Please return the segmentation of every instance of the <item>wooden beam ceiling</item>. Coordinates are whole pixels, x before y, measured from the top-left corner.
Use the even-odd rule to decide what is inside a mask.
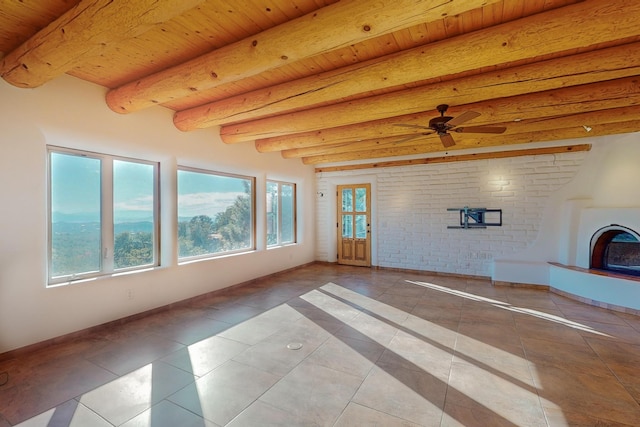
[[[112,110],[122,113],[135,111],[177,98],[188,96],[193,93],[252,76],[281,66],[288,61],[296,61],[353,44],[359,41],[378,36],[450,14],[458,14],[498,0],[466,0],[462,2],[442,2],[438,0],[425,0],[418,2],[411,0],[389,0],[372,3],[368,0],[355,0],[335,4],[265,31],[259,34],[229,45],[187,62],[112,90],[107,95],[107,103]]]
[[[550,155],[571,152],[590,151],[592,145],[588,144],[578,144],[580,145],[559,146],[530,149],[512,150],[499,152],[481,153],[458,155],[431,157],[416,159],[399,160],[370,163],[362,163],[355,165],[334,166],[318,167],[314,169],[316,173],[345,171],[350,170],[375,169],[390,167],[396,167],[418,165],[480,160],[500,158],[546,155]]]
[[[0,68],[0,75],[8,82],[19,87],[31,88],[39,86],[68,71],[83,61],[85,57],[97,55],[107,45],[131,38],[143,33],[153,26],[166,21],[201,3],[204,0],[183,0],[179,2],[160,2],[156,0],[85,0],[71,9],[3,58]]]
[[[640,130],[640,2],[629,0],[477,0],[456,1],[424,0],[341,1],[333,0],[271,0],[268,5],[257,2],[186,0],[182,2],[106,0],[57,0],[44,4],[0,3],[0,74],[7,82],[22,87],[37,87],[65,72],[107,87],[106,104],[117,113],[128,113],[159,104],[174,110],[174,126],[183,131],[211,128],[227,143],[254,143],[258,152],[282,151],[283,157],[314,164],[444,152],[440,139],[423,129],[394,126],[398,124],[425,126],[436,115],[437,104],[449,104],[448,117],[474,110],[482,115],[464,125],[504,125],[508,130],[502,135],[479,135],[451,132],[457,144],[445,151],[485,147],[501,150],[507,145],[560,140]]]
[[[635,17],[640,16],[640,3],[629,4],[628,8],[613,8],[603,2],[589,2],[578,4],[461,36],[375,60],[334,71],[314,85],[308,78],[301,84],[296,92],[310,97],[306,105],[310,105],[363,91],[363,86],[369,90],[387,88],[419,80],[454,74],[490,66],[539,57],[604,42],[623,41],[638,34],[638,25]],[[285,114],[271,118],[253,120],[235,125],[226,125],[221,128],[221,137],[227,143],[240,142],[301,132],[300,128],[293,128],[293,116]],[[585,22],[598,15],[597,33]],[[453,93],[457,93],[456,86],[444,84]],[[291,93],[287,93],[288,98],[296,97]],[[291,87],[296,83],[291,82],[286,86]],[[182,113],[177,113],[178,123]],[[328,92],[325,99],[322,94]]]
[[[256,147],[260,152],[276,151],[333,142],[352,141],[356,138],[379,137],[385,135],[402,135],[407,129],[386,127],[379,135],[374,133],[377,128],[375,123],[349,128],[348,125],[378,120],[387,117],[394,117],[381,123],[391,123],[425,124],[426,118],[437,114],[435,108],[426,114],[416,114],[424,111],[425,100],[429,100],[434,106],[454,100],[456,105],[464,105],[475,110],[479,107],[467,105],[485,100],[544,91],[640,74],[640,42],[571,56],[450,81],[445,84],[436,83],[420,87],[314,109],[263,120],[269,123],[269,129],[289,129],[291,133],[280,137],[260,138],[256,141]],[[500,117],[485,117],[483,122],[500,120]],[[237,142],[231,136],[224,140],[229,143]]]

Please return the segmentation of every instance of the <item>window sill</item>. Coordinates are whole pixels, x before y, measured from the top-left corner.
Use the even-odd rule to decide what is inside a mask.
[[[145,268],[116,272],[112,273],[95,275],[96,276],[85,277],[67,280],[62,282],[48,283],[45,288],[55,288],[98,281],[106,279],[116,278],[117,277],[134,275],[151,271],[159,270],[166,267],[160,266],[154,266]]]

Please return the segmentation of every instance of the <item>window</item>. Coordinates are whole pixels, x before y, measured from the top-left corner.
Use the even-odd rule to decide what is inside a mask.
[[[112,273],[118,271],[148,267],[158,265],[158,244],[159,240],[158,223],[158,175],[159,165],[155,163],[81,151],[49,147],[49,183],[48,187],[49,215],[48,276],[49,284]]]
[[[296,199],[295,184],[272,181],[267,181],[266,202],[267,230],[267,247],[273,246],[289,244],[296,242]]]
[[[229,175],[193,169],[179,168],[178,173],[178,258],[203,257],[218,254],[245,251],[254,248],[254,178],[241,176]]]

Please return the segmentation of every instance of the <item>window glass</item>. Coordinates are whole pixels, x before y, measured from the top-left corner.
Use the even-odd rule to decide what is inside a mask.
[[[345,238],[353,238],[353,215],[349,214],[343,214],[342,217],[342,237]]]
[[[266,199],[266,209],[267,231],[267,245],[270,246],[278,244],[278,238],[280,230],[279,227],[279,211],[278,207],[279,203],[278,192],[278,183],[272,182],[267,182]]]
[[[355,238],[362,239],[366,238],[367,223],[366,222],[367,215],[356,215],[355,222],[355,228],[356,234]]]
[[[113,212],[115,241],[114,246],[114,265],[116,269],[152,264],[154,259],[154,165],[144,164],[120,160],[114,160],[113,177]]]
[[[355,189],[356,201],[356,209],[354,209],[358,212],[365,212],[366,210],[366,188],[357,188]]]
[[[281,239],[283,244],[295,243],[295,217],[295,184],[282,184],[281,187],[282,223]]]
[[[253,192],[254,178],[218,174],[206,171],[179,169],[178,174],[178,228],[179,258],[195,257],[249,249],[253,248],[254,235],[253,220]]]
[[[352,212],[353,210],[353,206],[352,193],[351,189],[343,189],[342,192],[342,211],[345,212]]]
[[[267,236],[267,246],[274,246],[295,243],[296,237],[295,184],[272,181],[267,181],[266,202]]]
[[[157,190],[158,164],[140,160],[126,159],[104,154],[86,152],[61,148],[49,147],[49,273],[49,283],[54,284],[81,278],[113,273],[116,269],[129,269],[158,264],[158,199]]]
[[[50,159],[50,277],[70,276],[100,271],[102,250],[101,233],[101,159],[84,156],[52,152]]]

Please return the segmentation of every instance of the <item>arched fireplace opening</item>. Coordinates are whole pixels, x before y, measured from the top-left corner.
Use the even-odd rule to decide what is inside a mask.
[[[590,268],[614,272],[629,275],[640,276],[640,235],[636,232],[626,227],[616,225],[612,225],[599,230],[591,237],[591,259]]]

